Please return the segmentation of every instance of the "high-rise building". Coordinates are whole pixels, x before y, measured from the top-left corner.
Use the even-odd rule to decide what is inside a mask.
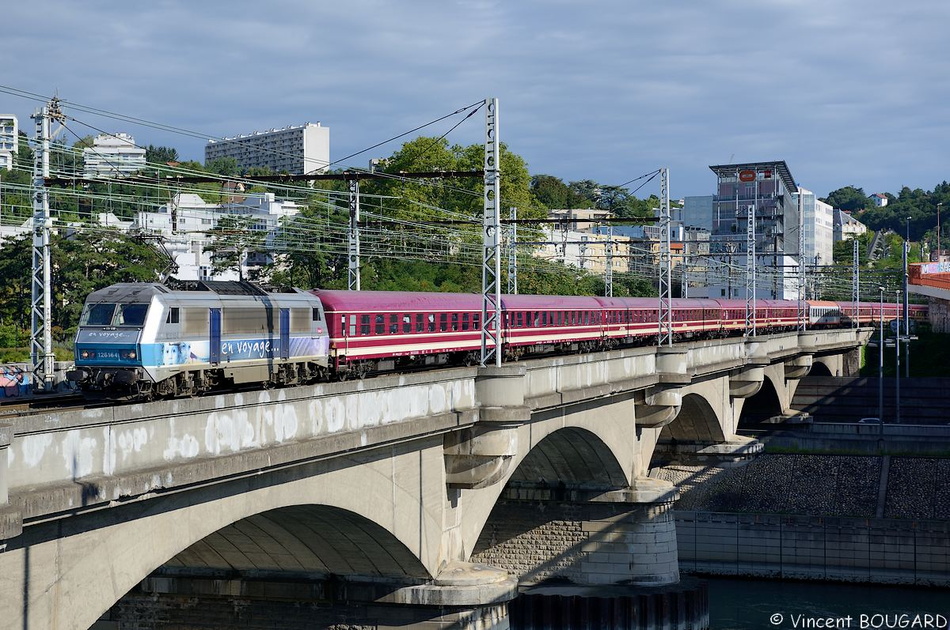
[[[16,154],[18,151],[18,119],[15,115],[0,114],[0,169],[11,170],[14,166]]]
[[[100,134],[95,137],[92,146],[83,149],[84,171],[84,177],[90,178],[103,177],[125,177],[133,174],[146,166],[145,149],[135,145],[134,139],[131,135],[124,133]]]
[[[712,196],[710,249],[712,258],[718,259],[719,276],[709,282],[709,297],[746,298],[748,284],[747,269],[755,267],[755,296],[761,298],[791,299],[797,297],[798,287],[797,265],[799,240],[802,236],[798,221],[799,213],[797,196],[799,190],[784,160],[709,166],[717,177],[716,194]],[[750,260],[750,242],[755,256]]]
[[[241,171],[254,167],[268,168],[276,173],[301,174],[325,172],[329,164],[329,128],[316,123],[305,124],[266,131],[256,131],[249,134],[215,140],[209,140],[205,148],[205,164],[219,158],[234,158]]]

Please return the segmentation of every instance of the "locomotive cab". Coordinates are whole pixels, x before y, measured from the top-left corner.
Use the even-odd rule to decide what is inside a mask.
[[[67,373],[67,379],[76,382],[82,389],[133,388],[137,382],[144,379],[142,335],[149,322],[149,315],[156,311],[153,296],[165,287],[152,284],[128,284],[114,286],[92,293],[87,300],[80,318],[79,326],[75,340],[75,368]]]

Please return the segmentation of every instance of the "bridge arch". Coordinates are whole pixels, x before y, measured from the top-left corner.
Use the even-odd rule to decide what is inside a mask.
[[[511,469],[506,478],[490,487],[479,490],[459,490],[459,503],[464,506],[460,521],[459,540],[460,554],[463,559],[470,558],[483,531],[487,527],[500,498],[508,491],[517,493],[518,489],[550,489],[553,495],[566,489],[605,490],[627,487],[632,481],[633,455],[635,448],[635,435],[632,402],[624,407],[628,412],[613,417],[609,414],[579,414],[572,417],[576,424],[565,426],[564,418],[540,419],[536,422],[523,425],[517,429],[519,443],[528,445],[511,464]],[[595,421],[599,415],[601,422]]]
[[[415,554],[379,524],[348,510],[324,505],[295,505],[262,512],[228,525],[186,548],[163,565],[163,569],[194,571],[198,573],[225,571],[263,573],[272,572],[290,576],[356,575],[370,577],[424,580],[430,576]]]
[[[508,479],[508,483],[518,484],[559,485],[605,489],[623,487],[628,481],[616,457],[601,438],[590,430],[572,427],[556,431],[548,435],[528,452]]]
[[[808,375],[818,377],[832,377],[837,376],[827,364],[824,360],[818,359],[813,363]]]
[[[738,428],[744,428],[756,425],[768,418],[781,415],[784,411],[782,398],[779,393],[778,387],[784,388],[784,382],[780,382],[776,387],[776,376],[769,370],[765,373],[762,385],[758,392],[743,401],[742,407],[738,422]]]
[[[706,396],[698,393],[689,393],[683,396],[681,410],[674,420],[660,431],[659,442],[716,443],[724,441],[726,436],[719,418],[715,409]]]

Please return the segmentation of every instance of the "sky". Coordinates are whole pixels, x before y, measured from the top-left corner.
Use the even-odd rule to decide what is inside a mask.
[[[797,183],[821,196],[847,185],[897,194],[903,186],[928,190],[946,180],[950,142],[950,2],[943,0],[670,0],[648,3],[631,0],[352,0],[319,3],[312,0],[226,1],[12,0],[3,7],[4,42],[0,72],[0,113],[15,114],[28,135],[35,132],[29,116],[54,94],[64,101],[68,141],[101,131],[131,133],[139,145],[174,146],[182,159],[202,160],[205,140],[316,121],[330,128],[331,160],[360,154],[333,166],[365,168],[370,158],[392,155],[401,141],[363,150],[487,98],[497,98],[499,139],[527,162],[530,173],[554,175],[566,182],[589,179],[605,185],[621,185],[664,166],[669,169],[671,197],[714,194],[715,178],[709,165],[784,159]],[[445,135],[452,144],[470,145],[484,141],[484,114],[480,112],[453,129],[462,117],[452,117],[403,138]],[[88,110],[102,110],[188,132],[179,133],[97,115]],[[658,177],[635,193],[639,198],[659,193]],[[11,90],[38,95],[26,99]]]

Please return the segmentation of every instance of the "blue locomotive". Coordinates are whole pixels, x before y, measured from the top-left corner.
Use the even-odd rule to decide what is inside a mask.
[[[75,342],[75,368],[66,375],[84,391],[140,398],[192,395],[222,387],[245,384],[290,385],[309,382],[326,376],[329,340],[321,300],[309,293],[297,290],[285,293],[267,292],[248,282],[195,282],[183,290],[175,290],[158,283],[120,283],[91,293],[85,302]]]

